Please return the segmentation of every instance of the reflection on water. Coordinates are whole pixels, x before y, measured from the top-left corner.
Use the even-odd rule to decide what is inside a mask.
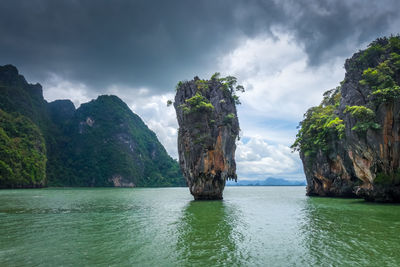
[[[238,248],[237,244],[243,240],[243,234],[235,230],[241,222],[239,218],[241,214],[237,208],[222,201],[190,201],[183,211],[182,218],[178,227],[178,234],[177,249],[180,253],[180,262],[185,265],[194,265],[198,264],[211,265],[220,265],[224,264],[231,265],[239,265],[243,260],[242,252]]]
[[[400,262],[400,256],[398,252],[400,227],[400,206],[396,205],[387,205],[366,203],[362,200],[325,198],[308,198],[303,211],[305,220],[303,222],[301,228],[301,233],[304,237],[304,241],[303,246],[308,250],[304,257],[306,261],[315,266],[328,265],[369,266],[374,265],[389,266],[397,266]]]
[[[399,240],[400,232],[400,205],[369,204],[360,200],[306,197],[304,187],[227,187],[224,194],[225,201],[194,202],[186,188],[140,189],[79,189],[57,190],[52,189],[16,190],[0,190],[0,266],[190,266],[400,266]]]

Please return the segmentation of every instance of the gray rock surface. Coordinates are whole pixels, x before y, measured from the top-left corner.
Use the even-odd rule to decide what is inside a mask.
[[[300,155],[303,162],[307,183],[307,195],[350,197],[362,197],[369,201],[400,202],[400,186],[396,180],[399,173],[400,161],[400,102],[398,97],[391,101],[379,102],[374,101],[373,88],[360,82],[363,78],[363,70],[370,68],[375,68],[381,63],[390,58],[391,47],[385,49],[390,51],[370,57],[368,61],[363,60],[359,57],[365,57],[364,51],[356,52],[351,59],[347,59],[345,65],[346,73],[345,78],[341,85],[341,95],[340,104],[335,111],[344,122],[345,126],[344,138],[338,139],[331,143],[329,153],[319,151],[315,159],[308,158],[301,150]],[[358,121],[349,112],[345,112],[346,106],[365,106],[373,110],[375,117],[374,121],[379,125],[379,129],[368,129],[363,135],[352,129]],[[376,42],[383,47],[388,47],[388,39],[383,39]],[[400,72],[393,74],[396,84],[400,84]],[[383,183],[376,178],[380,175],[386,179]]]
[[[177,88],[174,105],[176,110],[179,127],[178,136],[178,142],[179,162],[185,177],[191,193],[196,200],[218,199],[222,199],[223,190],[227,179],[237,180],[236,172],[235,153],[236,146],[235,142],[239,133],[239,126],[234,98],[229,90],[224,89],[222,83],[217,79],[212,79],[208,81],[203,81],[196,77],[191,81],[180,83]],[[202,106],[190,105],[188,100],[197,95],[204,100],[203,103],[212,104],[213,108],[209,108]]]

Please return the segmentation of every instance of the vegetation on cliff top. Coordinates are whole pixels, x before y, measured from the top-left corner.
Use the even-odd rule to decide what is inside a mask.
[[[185,100],[185,104],[180,105],[180,107],[183,111],[184,114],[189,114],[199,112],[207,112],[211,111],[215,108],[214,107],[207,98],[206,98],[199,92],[197,92],[194,96],[190,98]]]
[[[382,104],[389,104],[400,97],[399,77],[400,63],[400,36],[392,36],[388,38],[379,38],[370,44],[366,50],[358,52],[352,59],[346,61],[346,69],[348,73],[359,72],[361,77],[358,84],[369,89],[368,101],[365,106],[348,106],[344,109],[344,113],[349,113],[356,121],[355,125],[350,129],[364,136],[369,129],[376,130],[382,128],[376,121],[375,110]],[[310,108],[304,115],[304,120],[300,122],[299,127],[300,128],[295,141],[291,149],[301,151],[307,157],[313,158],[318,151],[327,152],[332,148],[336,141],[343,138],[346,126],[340,116],[338,108],[341,100],[340,87],[325,93],[323,101],[319,106]]]
[[[364,136],[368,129],[376,130],[382,128],[376,121],[375,110],[382,104],[390,104],[400,97],[399,77],[400,65],[400,36],[392,36],[388,38],[379,38],[370,44],[368,48],[357,55],[352,66],[355,64],[364,68],[358,69],[349,69],[353,71],[361,71],[362,75],[359,84],[367,88],[369,92],[367,106],[347,106],[344,112],[349,112],[357,121],[355,126],[351,128]]]
[[[242,85],[237,84],[237,78],[233,76],[220,77],[220,73],[216,72],[211,76],[210,80],[203,80],[196,77],[195,82],[197,89],[196,95],[191,98],[186,100],[186,103],[181,105],[181,107],[185,114],[195,113],[199,111],[210,111],[214,108],[210,102],[204,96],[209,90],[211,84],[217,82],[226,95],[230,97],[234,102],[237,105],[241,104],[239,97],[237,93],[240,92],[242,93],[246,91]],[[176,90],[179,90],[187,81],[179,81],[176,86]],[[171,106],[173,103],[172,99],[167,101],[167,106]]]
[[[294,150],[303,152],[308,157],[315,157],[319,150],[327,152],[331,146],[332,142],[343,137],[345,126],[343,122],[336,113],[336,109],[340,102],[341,93],[340,92],[340,87],[324,92],[324,98],[320,105],[309,109],[304,115],[304,120],[299,125],[299,130],[294,143],[291,147]]]
[[[362,70],[362,79],[359,81],[360,85],[369,87],[370,91],[370,95],[368,96],[372,102],[378,105],[382,103],[389,103],[400,97],[399,77],[400,65],[400,36],[392,36],[388,38],[379,38],[370,44],[368,48],[360,53],[352,63],[349,69],[352,69],[357,66]]]

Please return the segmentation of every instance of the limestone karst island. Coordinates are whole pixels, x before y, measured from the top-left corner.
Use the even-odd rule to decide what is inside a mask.
[[[400,108],[400,36],[391,36],[377,39],[368,45],[367,49],[358,52],[344,62],[346,73],[344,79],[339,86],[324,93],[324,97],[320,105],[309,109],[300,125],[300,129],[295,142],[292,147],[299,150],[307,180],[307,195],[350,197],[362,197],[368,200],[386,202],[400,202]]]
[[[84,0],[33,0],[29,1],[0,1],[0,266],[321,266],[400,266],[399,241],[400,229],[400,2],[396,0],[352,0],[318,1],[314,0],[204,1]]]
[[[237,92],[244,92],[244,88],[240,85],[236,85],[237,79],[231,76],[220,78],[219,73],[215,73],[210,80],[202,80],[196,77],[191,81],[179,82],[176,89],[176,93],[174,105],[176,112],[179,126],[178,135],[178,140],[179,162],[191,194],[198,200],[202,200],[222,199],[222,195],[225,185],[227,179],[237,180],[235,158],[236,140],[239,134],[239,125],[236,108],[236,104],[240,103]]]

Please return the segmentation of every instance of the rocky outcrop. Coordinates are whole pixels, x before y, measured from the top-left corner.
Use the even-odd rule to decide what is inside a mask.
[[[349,167],[344,164],[349,162],[347,157],[340,153],[339,149],[330,155],[326,155],[321,151],[319,151],[316,157],[311,159],[302,153],[300,155],[303,162],[307,181],[307,195],[312,196],[328,196],[351,197],[355,197],[354,187],[358,182],[355,176],[351,176],[348,172]]]
[[[179,126],[178,137],[178,142],[179,162],[185,177],[191,193],[196,200],[218,199],[222,199],[223,190],[227,179],[237,180],[236,172],[235,153],[236,146],[235,141],[239,133],[239,126],[235,103],[237,97],[234,93],[236,89],[241,89],[244,87],[234,87],[236,79],[232,77],[219,79],[216,75],[210,80],[201,80],[196,76],[193,81],[180,82],[177,87],[174,105],[176,112]]]
[[[359,196],[371,201],[394,202],[400,202],[400,87],[400,37],[391,37],[378,39],[369,45],[368,49],[357,53],[345,63],[346,74],[341,86],[326,93],[324,100],[320,106],[309,109],[301,126],[294,148],[299,149],[307,180],[307,194],[323,196]]]

